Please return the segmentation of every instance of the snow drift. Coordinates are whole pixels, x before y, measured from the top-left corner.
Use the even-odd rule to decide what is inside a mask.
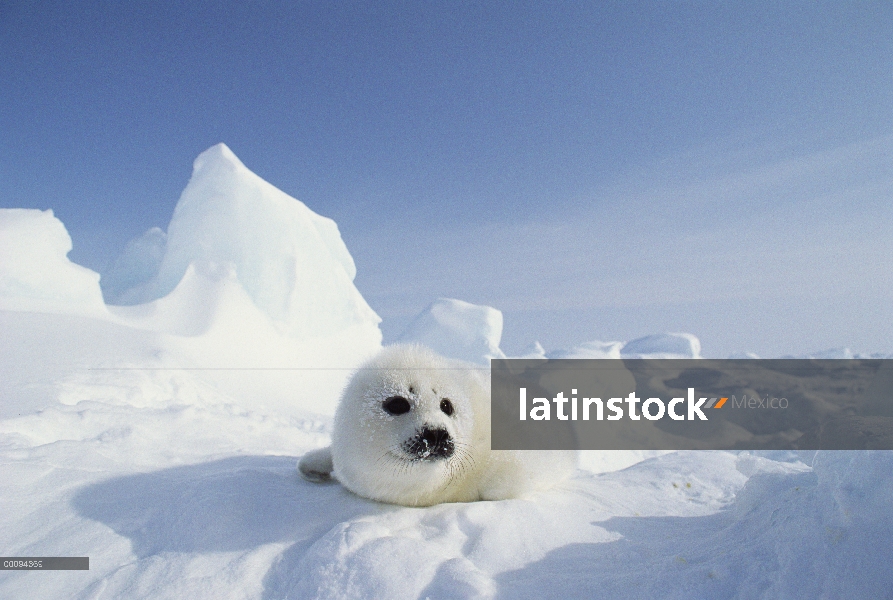
[[[700,340],[691,333],[666,333],[646,336],[627,342],[612,341],[608,342],[596,340],[584,343],[567,350],[557,350],[546,353],[546,357],[557,359],[639,359],[696,359],[701,358],[701,349]]]

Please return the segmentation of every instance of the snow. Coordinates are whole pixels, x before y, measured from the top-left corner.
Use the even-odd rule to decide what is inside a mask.
[[[553,359],[617,359],[621,358],[621,349],[623,346],[623,342],[606,342],[595,340],[578,345],[568,350],[557,350],[547,353],[547,357]]]
[[[430,347],[441,355],[470,362],[489,365],[490,358],[506,358],[499,348],[503,324],[502,312],[489,306],[476,305],[456,299],[439,298],[415,318],[399,338],[400,342],[414,342]]]
[[[650,335],[627,342],[613,341],[608,342],[596,340],[583,343],[570,349],[554,350],[546,353],[546,357],[553,359],[694,359],[700,358],[701,345],[699,339],[695,335],[688,333],[666,333]]]
[[[51,210],[44,211],[29,209],[5,209],[0,212],[0,310],[41,310],[57,312],[76,312],[102,314],[105,309],[99,285],[99,274],[68,261],[67,255],[72,248],[72,241],[62,222],[55,218]]]
[[[90,571],[0,572],[0,598],[569,598],[882,598],[893,590],[893,452],[583,452],[576,476],[553,489],[514,500],[405,508],[364,500],[335,485],[310,484],[296,476],[296,457],[328,443],[334,405],[349,372],[380,345],[376,319],[352,285],[353,264],[333,224],[251,174],[223,145],[203,153],[166,234],[155,229],[130,245],[115,268],[118,278],[106,287],[107,298],[130,294],[127,306],[103,305],[97,275],[66,260],[72,241],[50,211],[0,210],[0,556],[90,556]],[[421,315],[406,334],[448,354],[481,362],[500,354],[501,315],[496,309],[440,299]],[[627,342],[587,342],[569,350],[548,352],[536,343],[526,356],[700,356],[699,344],[692,334],[664,334]]]
[[[624,344],[620,352],[624,358],[662,358],[695,359],[700,358],[701,345],[697,337],[689,333],[667,333],[647,336],[630,341]]]
[[[151,278],[115,295],[119,304],[141,304],[166,296],[176,288],[191,264],[197,261],[231,264],[242,287],[260,309],[295,337],[330,335],[334,331],[352,329],[355,335],[381,339],[377,326],[380,320],[353,285],[355,266],[334,222],[313,212],[302,203],[274,187],[246,168],[225,144],[218,144],[202,153],[194,162],[192,176],[177,205],[167,231],[164,255]],[[159,234],[151,231],[128,247],[119,263],[121,270],[132,264],[134,269],[124,273],[115,270],[117,280],[139,280],[153,262],[162,240]]]

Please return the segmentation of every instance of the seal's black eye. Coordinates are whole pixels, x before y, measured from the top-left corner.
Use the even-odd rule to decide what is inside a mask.
[[[382,407],[384,411],[391,415],[400,415],[409,412],[411,408],[411,406],[408,400],[399,396],[388,397],[382,404]]]
[[[443,398],[440,403],[440,410],[448,416],[450,416],[453,414],[454,410],[452,403],[449,399]]]

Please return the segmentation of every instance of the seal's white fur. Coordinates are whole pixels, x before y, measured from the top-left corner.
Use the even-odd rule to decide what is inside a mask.
[[[490,449],[490,407],[489,372],[461,362],[448,360],[421,346],[399,345],[386,348],[355,374],[345,390],[335,415],[331,447],[307,453],[298,464],[302,475],[312,481],[324,480],[332,473],[346,487],[358,495],[380,501],[413,506],[425,506],[446,502],[508,499],[530,491],[544,488],[568,476],[575,469],[576,453],[561,451],[494,451]],[[406,446],[426,428],[448,432],[453,452],[447,457],[433,458],[408,451]],[[399,396],[409,401],[410,411],[393,416],[382,407],[386,399]],[[452,414],[447,414],[440,406],[445,398],[452,404]]]

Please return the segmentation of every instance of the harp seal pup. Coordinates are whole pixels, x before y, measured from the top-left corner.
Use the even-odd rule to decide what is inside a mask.
[[[570,475],[576,467],[577,456],[575,451],[495,451],[490,449],[490,393],[489,372],[461,362],[446,359],[419,345],[396,345],[385,348],[355,373],[343,393],[334,418],[331,446],[310,452],[299,460],[299,470],[304,478],[316,482],[328,480],[332,475],[353,493],[373,500],[409,506],[428,506],[440,503],[514,498],[528,492],[546,488]]]

